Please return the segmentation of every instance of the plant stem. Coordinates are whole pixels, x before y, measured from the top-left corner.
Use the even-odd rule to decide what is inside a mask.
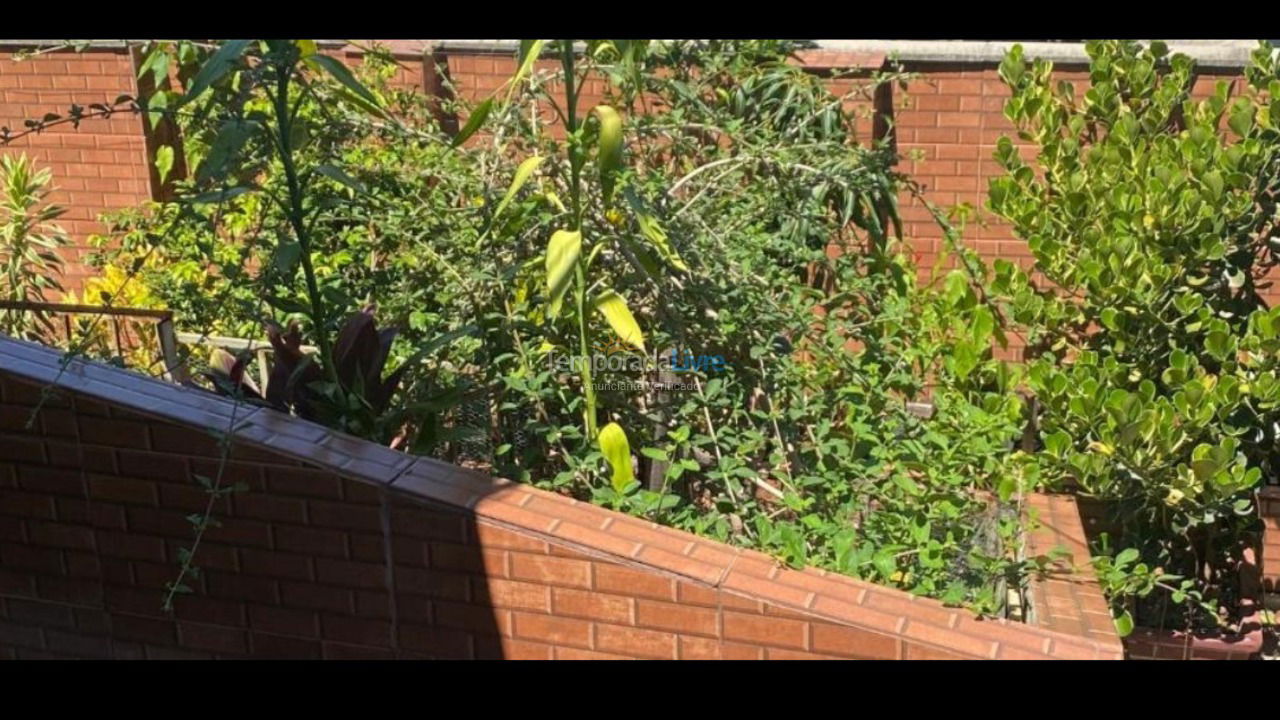
[[[577,308],[581,359],[580,368],[586,404],[584,411],[584,419],[588,442],[594,441],[596,434],[596,427],[597,419],[596,414],[597,402],[591,372],[591,359],[588,354],[588,341],[586,321],[585,273],[581,261],[576,269],[577,277],[575,297]]]
[[[334,368],[324,303],[320,293],[310,252],[311,248],[308,231],[305,226],[301,187],[293,160],[290,140],[292,120],[288,105],[288,91],[291,67],[280,64],[277,68],[277,87],[274,102],[277,119],[278,141],[282,164],[286,177],[289,196],[289,220],[300,248],[300,261],[303,268],[317,341],[321,353],[323,366],[331,381],[337,382],[336,369]]]
[[[581,177],[582,155],[577,136],[578,125],[576,112],[577,100],[575,84],[573,40],[562,40],[562,63],[564,68],[566,104],[566,125],[571,173],[571,200],[573,207],[572,228],[580,233],[582,228]],[[579,258],[575,272],[575,295],[581,360],[580,371],[586,405],[584,412],[584,423],[587,443],[594,442],[597,432],[597,401],[592,378],[586,315],[586,262]]]

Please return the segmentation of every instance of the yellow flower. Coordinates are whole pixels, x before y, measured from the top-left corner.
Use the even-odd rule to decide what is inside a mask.
[[[1176,488],[1172,488],[1164,500],[1164,502],[1171,507],[1175,506],[1186,496],[1183,492]]]
[[[610,224],[616,227],[621,226],[624,220],[623,214],[616,208],[612,208],[605,212],[605,218]]]

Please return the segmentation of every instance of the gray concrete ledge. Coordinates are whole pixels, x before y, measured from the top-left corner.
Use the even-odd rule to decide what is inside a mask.
[[[822,49],[852,52],[882,52],[908,62],[966,63],[983,64],[1000,62],[1016,41],[973,41],[963,40],[925,41],[903,40],[817,40]],[[1196,60],[1201,67],[1239,68],[1248,65],[1251,53],[1258,47],[1258,40],[1168,40],[1170,52],[1182,53]],[[1021,42],[1027,58],[1042,59],[1063,64],[1087,64],[1088,58],[1083,43],[1057,42]]]
[[[820,49],[861,53],[884,53],[905,62],[992,64],[999,62],[1015,41],[927,40],[898,40],[833,39],[815,41]],[[1251,52],[1257,47],[1258,40],[1169,40],[1170,51],[1183,53],[1195,59],[1203,68],[1240,68],[1248,65]],[[397,42],[420,42],[443,52],[484,53],[512,53],[518,48],[519,40],[501,39],[446,39]],[[1021,42],[1028,57],[1048,60],[1062,64],[1086,64],[1088,59],[1082,43],[1062,42]],[[57,46],[73,41],[42,39],[21,40],[0,39],[0,47],[31,49]],[[96,49],[118,50],[141,40],[94,40],[89,44]],[[342,40],[319,40],[323,47],[340,47],[347,43]]]
[[[958,40],[925,41],[907,40],[835,40],[814,40],[820,49],[861,53],[885,53],[907,62],[960,63],[987,64],[1000,62],[1014,41],[980,41]],[[1181,52],[1195,59],[1201,67],[1239,68],[1248,65],[1250,53],[1257,47],[1258,40],[1167,40],[1172,52]],[[1088,60],[1083,43],[1057,42],[1022,42],[1026,56],[1064,64],[1085,64]],[[433,40],[434,48],[446,52],[507,53],[516,51],[518,40],[479,39],[473,40]]]

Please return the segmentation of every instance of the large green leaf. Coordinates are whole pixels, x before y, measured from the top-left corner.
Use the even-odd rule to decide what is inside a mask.
[[[624,298],[617,292],[610,289],[599,294],[594,301],[595,308],[603,315],[618,338],[643,352],[645,351],[644,337]]]
[[[524,78],[528,74],[539,57],[545,44],[545,40],[521,40],[518,61],[519,65],[517,71],[510,81],[506,100],[509,101],[511,96]]]
[[[495,221],[510,203],[520,189],[528,180],[544,159],[540,156],[533,156],[523,161],[518,167],[514,175],[512,182],[494,212],[493,217]]]
[[[316,172],[337,182],[349,188],[359,194],[367,194],[367,187],[361,182],[353,178],[340,168],[336,166],[328,164],[323,164],[315,167]]]
[[[655,215],[649,211],[642,201],[631,188],[627,188],[623,193],[636,216],[641,232],[663,259],[673,267],[688,272],[688,267],[680,257],[670,242],[669,238]]]
[[[460,146],[476,132],[483,124],[492,110],[493,102],[492,98],[488,98],[474,108],[467,121],[463,127],[454,138],[451,145],[456,148]]]
[[[633,480],[629,442],[625,432],[617,423],[610,423],[599,431],[598,441],[601,451],[613,470],[611,484],[614,490],[619,493],[624,492]]]
[[[172,147],[168,145],[162,145],[157,148],[154,163],[157,170],[160,183],[163,184],[167,179],[173,167],[174,156],[174,152]]]
[[[581,232],[560,230],[554,233],[549,241],[546,257],[546,274],[548,294],[547,317],[552,318],[558,316],[564,295],[569,285],[573,271],[581,252],[582,240]]]
[[[147,100],[147,113],[146,117],[149,127],[154,131],[161,119],[163,119],[168,108],[170,98],[172,94],[164,91],[157,91],[150,96]]]
[[[1127,636],[1133,632],[1134,626],[1134,621],[1132,616],[1127,609],[1122,614],[1114,618],[1114,623],[1118,636],[1122,638]]]
[[[210,86],[215,83],[233,67],[251,41],[247,40],[230,40],[225,42],[201,68],[193,80],[188,90],[179,103],[179,107],[196,98]]]
[[[374,93],[357,80],[343,62],[331,56],[318,53],[309,57],[309,62],[313,62],[325,70],[347,89],[376,107],[381,107],[381,101]]]

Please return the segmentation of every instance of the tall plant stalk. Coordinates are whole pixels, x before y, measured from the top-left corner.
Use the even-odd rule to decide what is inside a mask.
[[[276,117],[277,131],[275,138],[286,177],[289,204],[287,210],[290,224],[300,249],[299,261],[303,270],[317,343],[320,348],[323,366],[330,380],[336,382],[337,377],[333,362],[332,345],[329,337],[326,308],[319,288],[311,255],[311,244],[305,221],[305,211],[303,207],[303,193],[294,161],[291,139],[293,124],[288,102],[288,96],[292,66],[292,62],[279,64],[276,69],[277,85],[275,89],[273,105]]]
[[[577,116],[577,94],[573,40],[561,40],[561,56],[564,78],[566,107],[565,114],[571,177],[572,230],[580,233],[582,229],[581,172],[584,160]],[[580,374],[586,404],[584,410],[584,427],[587,443],[593,442],[597,435],[597,399],[588,356],[589,346],[586,316],[587,307],[586,292],[586,262],[580,253],[575,269],[575,306],[577,312],[580,354],[583,360],[580,364]]]

